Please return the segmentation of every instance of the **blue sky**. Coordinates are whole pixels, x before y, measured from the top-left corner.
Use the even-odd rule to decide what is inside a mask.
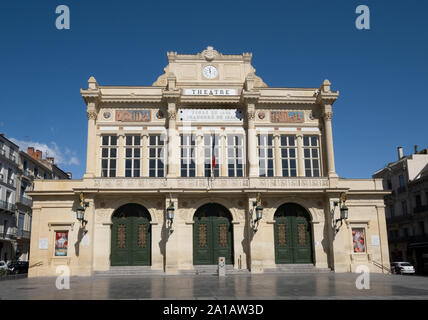
[[[81,1],[48,0],[44,1],[3,1],[0,7],[0,133],[5,133],[7,137],[48,148],[50,155],[54,155],[62,168],[73,173],[74,178],[80,178],[85,171],[87,123],[84,103],[78,90],[87,87],[87,80],[92,74],[101,85],[151,85],[162,72],[167,63],[166,52],[196,53],[211,45],[222,53],[252,52],[256,73],[271,87],[318,87],[326,77],[332,82],[332,89],[340,91],[340,96],[334,107],[333,126],[336,168],[340,176],[351,178],[367,178],[387,163],[396,160],[396,146],[403,146],[405,154],[411,153],[416,143],[420,149],[428,147],[427,136],[428,18],[428,2],[419,0],[397,1],[376,0],[274,1]],[[68,5],[71,13],[71,30],[57,30],[55,26],[55,8],[60,4]],[[356,7],[361,4],[367,5],[371,12],[371,29],[362,31],[355,28]]]

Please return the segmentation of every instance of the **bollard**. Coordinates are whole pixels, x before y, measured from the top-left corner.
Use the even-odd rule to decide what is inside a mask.
[[[225,276],[226,274],[226,270],[225,257],[219,257],[218,260],[218,275],[221,276]]]

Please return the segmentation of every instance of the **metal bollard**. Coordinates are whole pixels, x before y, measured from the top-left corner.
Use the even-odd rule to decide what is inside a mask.
[[[218,276],[226,276],[226,270],[225,257],[219,257],[218,262]]]

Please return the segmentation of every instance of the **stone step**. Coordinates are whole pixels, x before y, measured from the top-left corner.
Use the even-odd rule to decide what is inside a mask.
[[[275,266],[277,267],[273,268],[268,268],[264,269],[264,273],[328,273],[332,272],[331,269],[327,268],[318,268],[311,264],[281,264]]]
[[[164,274],[163,270],[152,270],[150,266],[121,266],[119,267],[111,267],[110,270],[102,271],[95,271],[95,276],[137,276],[160,275],[164,275]]]

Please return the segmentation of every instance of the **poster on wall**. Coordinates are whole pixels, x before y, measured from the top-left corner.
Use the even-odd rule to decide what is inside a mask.
[[[68,240],[68,231],[58,231],[60,232],[56,232],[55,239],[55,256],[67,256]]]
[[[365,240],[364,229],[362,228],[354,228],[353,230],[352,228],[353,245],[354,253],[363,253],[366,251]]]

